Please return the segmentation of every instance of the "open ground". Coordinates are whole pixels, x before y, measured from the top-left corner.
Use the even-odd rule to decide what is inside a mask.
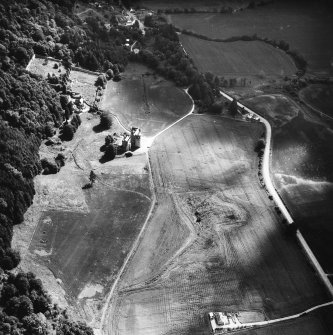
[[[182,34],[180,39],[184,47],[194,61],[199,70],[203,72],[211,72],[217,75],[227,77],[257,77],[268,78],[266,77],[280,78],[294,74],[297,70],[292,59],[282,51],[262,42],[258,41],[244,42],[246,41],[228,42],[216,42],[203,40],[199,38]]]
[[[245,104],[269,120],[273,128],[273,147],[272,170],[275,183],[278,190],[300,228],[304,236],[326,273],[331,273],[333,270],[331,241],[333,237],[332,224],[333,214],[331,206],[333,199],[333,162],[332,147],[333,139],[331,122],[321,119],[318,115],[299,107],[290,99],[282,95],[265,95],[245,100]]]
[[[117,115],[123,125],[129,129],[132,126],[141,128],[144,135],[149,136],[155,135],[169,125],[188,113],[192,107],[192,101],[185,91],[175,87],[172,83],[165,80],[149,71],[147,67],[137,64],[129,64],[120,82],[115,82],[109,81],[101,103],[101,109],[112,112]]]
[[[263,125],[239,122],[216,116],[202,116],[194,115],[188,117],[158,137],[151,148],[150,160],[157,198],[157,204],[138,248],[128,265],[111,302],[106,319],[105,334],[210,334],[205,315],[211,310],[220,311],[254,310],[262,314],[262,319],[279,317],[301,311],[306,306],[311,306],[327,300],[326,294],[294,241],[286,237],[281,222],[265,192],[260,186],[256,172],[258,162],[253,148],[263,131]],[[318,334],[329,334],[316,318],[305,318],[300,329],[319,329]],[[274,334],[270,327],[262,334]]]
[[[23,259],[20,265],[22,269],[40,274],[56,302],[63,306],[71,305],[74,313],[92,325],[99,322],[99,314],[105,296],[145,220],[151,204],[150,182],[145,154],[137,155],[128,159],[124,157],[102,164],[99,161],[103,154],[100,150],[106,135],[124,131],[114,119],[114,125],[110,130],[96,133],[92,130],[99,122],[99,118],[88,114],[81,114],[82,123],[71,142],[63,142],[61,146],[46,147],[42,145],[40,153],[42,157],[55,156],[60,151],[67,157],[66,164],[56,175],[41,175],[36,177],[35,182],[36,193],[33,205],[29,208],[23,224],[15,227],[13,245],[20,250]],[[93,188],[81,189],[89,180],[89,174],[92,169],[98,177]]]
[[[170,19],[172,23],[178,27],[196,32],[210,37],[223,39],[238,36],[258,34],[258,36],[278,40],[283,40],[290,44],[290,49],[299,51],[309,63],[309,70],[318,74],[324,73],[328,73],[332,74],[332,60],[333,41],[330,34],[333,30],[333,11],[327,10],[327,4],[307,1],[300,6],[298,1],[276,1],[276,2],[250,10],[249,9],[232,14],[173,14]]]
[[[318,111],[327,115],[333,119],[333,85],[314,84],[308,86],[299,92],[299,96],[302,101],[316,111]]]
[[[35,74],[41,75],[43,78],[47,78],[47,74],[58,76],[65,73],[66,71],[64,67],[62,65],[60,61],[49,60],[45,60],[45,58],[41,58],[35,57],[36,58],[32,59],[28,67],[29,71]]]
[[[70,78],[69,76],[72,91],[78,93],[80,93],[85,100],[90,106],[94,103],[96,96],[96,89],[95,83],[97,79],[97,75],[84,72],[75,70],[70,71]]]

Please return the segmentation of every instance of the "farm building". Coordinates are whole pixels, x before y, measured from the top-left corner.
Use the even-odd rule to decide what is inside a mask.
[[[141,131],[140,129],[136,127],[132,127],[131,130],[131,143],[132,149],[140,148],[141,144]]]
[[[115,147],[116,151],[116,154],[118,154],[131,150],[131,137],[130,135],[126,133],[120,134],[114,133],[113,136],[113,143]]]
[[[211,329],[213,334],[221,334],[227,331],[238,330],[244,328],[246,328],[246,325],[243,325],[238,319],[238,313],[215,312],[214,312],[209,312],[211,313],[208,313]]]

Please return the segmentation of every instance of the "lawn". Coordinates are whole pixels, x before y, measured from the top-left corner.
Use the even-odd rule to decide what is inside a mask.
[[[291,58],[281,51],[271,46],[259,41],[249,42],[239,41],[241,42],[213,42],[182,34],[180,38],[184,47],[196,64],[201,72],[206,72],[210,71],[216,75],[236,77],[242,76],[247,77],[247,76],[274,77],[280,77],[293,74],[297,71]]]
[[[289,109],[285,97],[265,95],[243,101],[246,105],[269,119],[273,126],[273,146],[272,169],[275,182],[278,189],[305,237],[325,271],[329,273],[333,271],[332,252],[331,243],[333,236],[332,222],[333,216],[332,204],[333,200],[333,137],[332,133],[333,125],[328,122],[324,123],[314,115],[300,111],[295,114],[295,105],[290,100]],[[285,119],[281,124],[280,120],[284,115],[289,115],[289,120]],[[272,119],[272,113],[276,114]]]
[[[299,95],[304,102],[312,107],[316,110],[320,111],[329,116],[333,118],[333,85],[328,85],[314,84],[310,85],[302,90]]]
[[[71,87],[74,92],[80,93],[88,104],[93,104],[95,99],[96,93],[96,89],[95,83],[98,76],[93,74],[82,72],[83,71],[72,70],[70,74],[70,81]]]
[[[110,111],[118,116],[123,124],[128,128],[135,126],[142,129],[142,133],[146,136],[153,136],[173,122],[189,112],[192,107],[192,102],[189,96],[183,90],[178,88],[172,83],[150,73],[146,67],[135,64],[130,64],[127,68],[123,76],[124,78],[119,82],[115,82],[109,81],[101,103],[101,109]]]
[[[181,28],[191,30],[206,36],[223,39],[237,36],[258,34],[258,36],[278,40],[284,40],[289,43],[291,49],[297,50],[305,57],[309,64],[309,70],[319,74],[324,73],[328,73],[332,74],[332,62],[333,40],[330,35],[333,30],[333,12],[327,9],[325,4],[314,2],[304,2],[300,7],[298,2],[286,1],[276,1],[274,3],[251,10],[246,10],[231,14],[173,14],[171,17],[171,22]]]
[[[65,73],[66,72],[65,68],[61,65],[61,62],[57,62],[52,60],[47,60],[46,62],[44,58],[37,58],[37,57],[33,60],[32,60],[29,66],[28,70],[33,73],[36,74],[40,75],[44,78],[48,78],[47,77],[48,74],[58,76]],[[55,68],[55,63],[59,67]]]
[[[284,235],[282,224],[265,192],[260,186],[257,175],[258,160],[253,148],[263,131],[262,125],[235,121],[216,116],[192,115],[158,137],[151,149],[150,159],[157,195],[157,204],[138,248],[118,286],[118,296],[112,303],[110,311],[106,318],[108,334],[135,334],[139,335],[168,334],[211,334],[206,319],[207,311],[261,311],[268,319],[294,313],[328,299],[319,282],[296,243]],[[306,319],[307,327],[302,324],[301,329],[315,329],[318,324]]]

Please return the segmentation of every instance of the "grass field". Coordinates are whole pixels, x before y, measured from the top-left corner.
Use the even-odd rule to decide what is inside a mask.
[[[249,42],[239,41],[241,42],[227,42],[229,43],[207,41],[183,34],[179,37],[185,49],[189,54],[201,72],[205,72],[210,71],[216,75],[236,77],[258,76],[263,77],[282,77],[286,75],[291,75],[296,72],[296,68],[291,58],[281,51],[271,46],[259,41]]]
[[[170,0],[166,1],[161,0],[155,1],[157,0],[142,0],[141,3],[143,6],[151,9],[156,11],[159,9],[177,9],[175,8],[181,9],[185,8],[189,9],[194,8],[198,11],[200,10],[211,11],[215,8],[219,10],[223,7],[229,7],[237,9],[238,8],[243,8],[247,6],[249,2],[248,0],[239,0],[237,1],[229,0],[180,0],[182,1],[176,0]]]
[[[277,40],[284,40],[290,44],[290,48],[298,50],[307,60],[309,64],[309,70],[318,73],[328,73],[332,74],[332,59],[333,42],[331,35],[333,28],[333,12],[327,9],[325,4],[319,4],[315,2],[304,2],[300,7],[298,2],[286,1],[277,1],[272,4],[251,10],[246,10],[231,14],[176,14],[171,16],[172,23],[179,27],[194,31],[203,35],[221,39],[237,36],[257,34],[259,36]]]
[[[295,105],[290,100],[289,109],[285,98],[267,95],[245,100],[244,103],[269,119],[273,126],[273,149],[272,168],[276,185],[283,198],[294,217],[307,241],[324,268],[329,273],[333,271],[331,240],[333,236],[332,222],[333,218],[332,204],[333,198],[333,143],[332,126],[329,122],[320,120],[310,113],[299,112],[295,115]],[[281,124],[282,110],[284,115],[294,115]],[[272,122],[272,114],[275,115]]]
[[[333,85],[326,85],[314,84],[307,87],[300,91],[299,96],[304,102],[312,107],[316,110],[320,111],[329,116],[333,117]]]
[[[148,69],[142,65],[134,64],[130,64],[127,68],[122,80],[118,82],[109,81],[101,103],[101,109],[110,111],[117,115],[126,127],[136,126],[142,129],[142,133],[146,136],[150,136],[154,135],[176,120],[189,112],[192,107],[192,102],[188,95],[183,91],[170,82],[166,81],[159,77],[152,74],[147,75]]]
[[[14,236],[13,243],[21,252],[23,260],[21,264],[23,269],[39,273],[56,302],[66,300],[78,315],[93,326],[98,324],[103,301],[115,277],[145,220],[151,204],[150,178],[147,168],[146,154],[136,155],[130,158],[121,158],[102,164],[98,161],[103,155],[100,149],[107,134],[124,131],[114,119],[112,130],[95,133],[93,129],[99,122],[99,117],[86,114],[81,114],[82,122],[72,141],[62,143],[62,152],[67,158],[65,166],[56,175],[42,175],[37,177],[35,183],[36,193],[33,204],[29,209],[24,224],[17,226]],[[98,176],[93,188],[83,190],[83,186],[88,183],[91,169]],[[41,155],[44,155],[44,151],[56,156],[60,148],[41,146]]]
[[[86,73],[81,71],[72,70],[70,74],[71,87],[73,91],[81,94],[89,104],[93,104],[94,100],[95,100],[96,90],[95,82],[96,82],[98,76],[93,74]]]
[[[52,61],[54,60],[48,60],[46,63],[44,58],[36,58],[32,60],[30,65],[29,66],[29,71],[36,74],[40,75],[44,78],[47,78],[48,73],[51,75],[59,76],[60,74],[64,74],[66,71],[64,67],[58,62]],[[54,67],[55,63],[56,65],[57,63],[58,67],[56,70]]]
[[[205,314],[213,310],[228,311],[251,310],[263,312],[268,319],[291,314],[328,299],[304,257],[294,241],[285,237],[280,221],[264,190],[260,187],[256,171],[258,162],[253,148],[263,131],[262,125],[234,121],[220,117],[192,115],[158,137],[151,149],[150,157],[153,176],[157,194],[157,205],[139,246],[119,284],[118,296],[111,304],[110,314],[106,317],[108,334],[158,335],[163,334],[210,334]],[[317,320],[306,318],[300,329],[317,329]],[[330,334],[322,327],[320,334]]]

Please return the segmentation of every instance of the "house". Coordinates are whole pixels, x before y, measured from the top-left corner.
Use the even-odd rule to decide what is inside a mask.
[[[131,144],[132,150],[141,147],[141,131],[140,129],[136,127],[132,127],[131,130]]]

